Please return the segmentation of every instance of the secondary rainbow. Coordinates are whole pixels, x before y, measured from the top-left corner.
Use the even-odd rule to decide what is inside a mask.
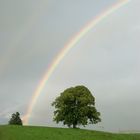
[[[118,9],[127,4],[130,0],[120,0],[120,1],[114,4],[110,7],[100,14],[98,15],[85,26],[73,37],[72,38],[62,49],[54,59],[51,64],[48,68],[45,74],[38,85],[34,93],[33,94],[32,98],[26,113],[24,117],[23,118],[23,122],[26,126],[27,125],[30,118],[32,112],[37,100],[43,89],[46,84],[46,83],[54,71],[61,61],[66,55],[69,51],[71,49],[80,41],[85,34],[86,34],[92,29],[99,23],[104,19],[110,15],[110,14],[114,12]]]

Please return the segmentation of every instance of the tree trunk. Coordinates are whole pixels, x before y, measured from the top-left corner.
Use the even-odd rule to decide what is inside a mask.
[[[73,128],[76,128],[76,124],[73,124]]]

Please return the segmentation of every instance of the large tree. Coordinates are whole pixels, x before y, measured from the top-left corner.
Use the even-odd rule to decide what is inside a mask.
[[[99,119],[100,113],[96,110],[95,105],[95,99],[94,97],[89,90],[89,89],[84,86],[75,86],[77,87],[72,87],[65,90],[61,93],[59,97],[58,96],[52,104],[56,109],[54,112],[54,121],[58,122],[56,123],[63,122],[63,124],[69,126],[67,127],[71,127],[71,126],[76,129],[77,125],[82,125],[84,126],[88,124],[88,123],[95,124],[101,121],[100,117]]]
[[[19,112],[15,112],[17,113],[13,113],[11,119],[9,120],[9,124],[12,125],[22,125],[22,120],[21,120]]]

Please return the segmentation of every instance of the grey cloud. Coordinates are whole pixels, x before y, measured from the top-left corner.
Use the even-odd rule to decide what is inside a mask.
[[[90,126],[87,128],[113,131],[133,129],[140,129],[137,123],[140,115],[139,110],[135,107],[139,106],[139,85],[140,81],[139,72],[140,67],[139,58],[139,35],[140,33],[138,29],[140,21],[139,18],[139,1],[134,0],[133,2],[115,12],[99,24],[79,41],[76,46],[71,49],[58,66],[47,82],[41,94],[31,115],[30,124],[35,125],[41,125],[56,126],[56,124],[52,121],[53,109],[50,104],[65,88],[79,84],[85,85],[92,91],[96,98],[97,109],[102,113],[102,122],[96,126]],[[67,2],[62,0],[58,3],[55,1],[49,1],[44,5],[45,1],[12,1],[4,0],[6,1],[1,1],[0,16],[4,24],[0,26],[1,31],[0,34],[0,59],[0,101],[1,105],[0,110],[1,113],[0,118],[1,123],[8,121],[5,116],[19,110],[23,116],[25,114],[33,93],[50,63],[59,51],[74,33],[78,31],[86,23],[90,20],[103,9],[112,3],[112,0],[107,2],[92,0],[80,2],[79,0],[75,2],[71,1]],[[29,18],[38,12],[37,18],[35,15],[33,22],[29,24]],[[131,120],[135,120],[132,125]],[[39,7],[44,8],[40,11]],[[25,25],[28,25],[27,29]],[[7,109],[4,113],[3,111]],[[134,116],[131,111],[133,111]]]

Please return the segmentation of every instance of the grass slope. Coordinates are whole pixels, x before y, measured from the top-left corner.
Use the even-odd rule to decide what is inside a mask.
[[[76,129],[55,128],[44,127],[40,127],[22,126],[0,126],[0,140],[140,140],[140,134],[116,134],[103,132],[86,130]]]

